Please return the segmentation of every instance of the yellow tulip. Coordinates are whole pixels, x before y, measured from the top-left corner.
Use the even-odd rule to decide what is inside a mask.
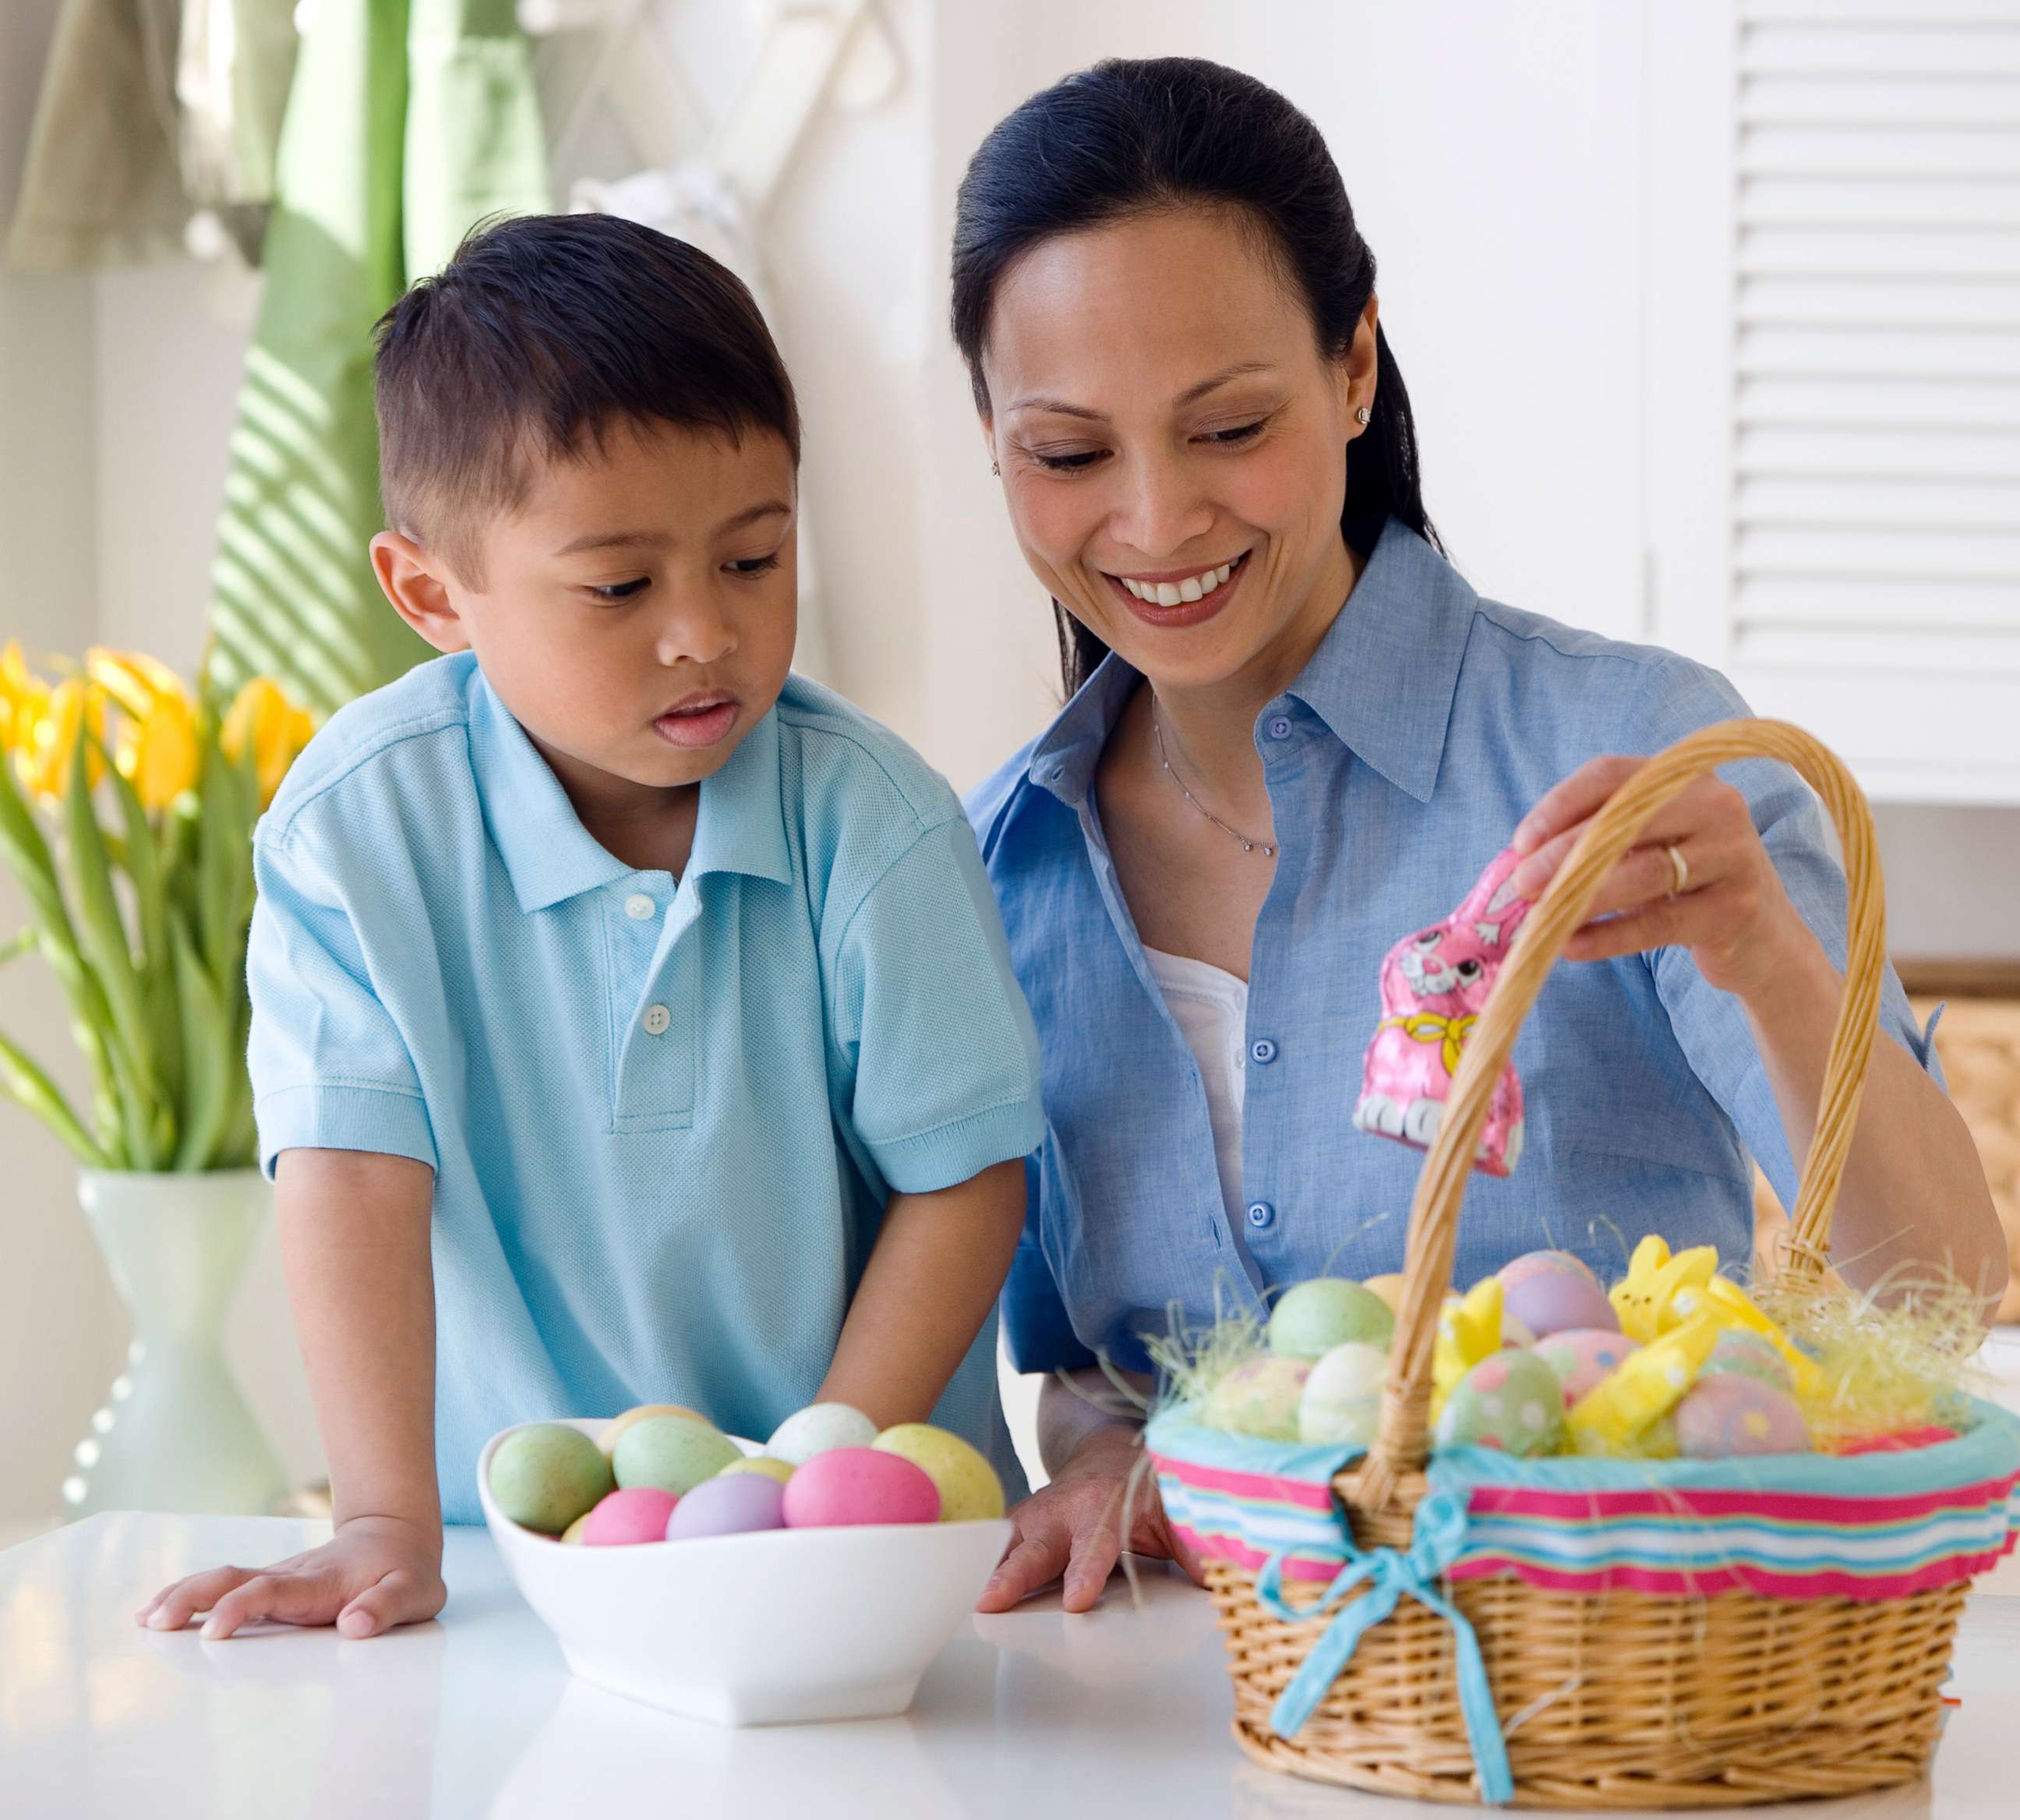
[[[50,694],[49,686],[28,669],[19,641],[10,641],[0,653],[0,754],[26,745],[31,728],[45,710]]]
[[[118,770],[133,785],[144,808],[161,811],[196,784],[200,762],[197,703],[192,692],[173,670],[147,654],[94,648],[87,656],[88,674],[122,709],[122,721],[116,758]]]
[[[252,753],[262,810],[269,805],[288,768],[307,744],[314,729],[310,714],[294,704],[276,681],[261,675],[247,681],[232,703],[221,729],[220,744],[227,757],[237,763],[249,750]]]
[[[58,684],[25,732],[17,732],[15,744],[16,763],[24,786],[31,794],[48,801],[60,799],[67,790],[74,750],[86,724],[100,742],[104,738],[105,696],[101,688],[82,678],[72,677]],[[87,754],[87,779],[94,789],[104,774],[104,761],[95,747]]]

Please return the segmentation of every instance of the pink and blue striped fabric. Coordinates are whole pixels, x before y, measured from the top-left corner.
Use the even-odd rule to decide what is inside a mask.
[[[1977,1402],[1971,1428],[1954,1440],[1910,1452],[1842,1457],[1804,1455],[1720,1462],[1525,1461],[1472,1448],[1436,1455],[1428,1473],[1431,1487],[1464,1496],[1466,1538],[1446,1576],[1455,1582],[1511,1573],[1539,1587],[1582,1593],[1623,1589],[1660,1596],[1710,1596],[1736,1589],[1781,1598],[1891,1599],[1970,1578],[1994,1565],[2020,1538],[2020,1419]],[[1353,1552],[1329,1484],[1354,1451],[1261,1442],[1205,1429],[1180,1408],[1154,1419],[1147,1435],[1166,1511],[1175,1526],[1201,1553],[1256,1571],[1277,1558],[1284,1580],[1329,1582]]]

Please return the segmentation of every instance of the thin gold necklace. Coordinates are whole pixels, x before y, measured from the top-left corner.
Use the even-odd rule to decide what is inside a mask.
[[[1204,819],[1241,845],[1244,852],[1260,852],[1266,857],[1275,858],[1278,851],[1276,845],[1250,839],[1220,819],[1197,798],[1172,768],[1165,748],[1154,696],[1150,710],[1154,733],[1162,768],[1170,776],[1185,798]]]

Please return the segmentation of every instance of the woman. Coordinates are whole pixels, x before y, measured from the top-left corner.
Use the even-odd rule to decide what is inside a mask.
[[[1379,963],[1397,936],[1445,912],[1510,838],[1531,855],[1515,883],[1538,894],[1595,808],[1644,754],[1746,707],[1723,678],[1666,652],[1618,644],[1480,598],[1445,561],[1423,507],[1408,395],[1378,319],[1374,263],[1319,133],[1274,91],[1211,63],[1103,63],[1031,98],[991,132],[962,183],[954,246],[953,322],[1019,544],[1058,613],[1067,706],[1052,727],[975,794],[969,808],[1044,1043],[1048,1127],[1004,1310],[1015,1362],[1100,1388],[1095,1360],[1143,1372],[1144,1335],[1313,1275],[1396,1270],[1419,1157],[1352,1128],[1361,1052],[1379,1018]],[[1812,1124],[1840,985],[1844,890],[1814,797],[1785,768],[1757,762],[1698,783],[1660,816],[1615,872],[1529,1017],[1516,1051],[1527,1097],[1526,1152],[1512,1177],[1471,1184],[1455,1277],[1468,1283],[1525,1249],[1554,1244],[1615,1272],[1644,1233],[1748,1255],[1753,1157],[1788,1201]],[[1861,1284],[1904,1263],[1946,1262],[1996,1299],[2006,1267],[1982,1170],[1893,978],[1836,1223],[1837,1260]],[[1120,1487],[1135,1457],[1133,1419],[1053,1380],[1041,1404],[1041,1443],[1052,1482],[1015,1511],[1018,1534],[983,1603],[997,1610],[1063,1575],[1069,1609],[1091,1604],[1116,1560]],[[1129,1546],[1175,1553],[1152,1498]]]

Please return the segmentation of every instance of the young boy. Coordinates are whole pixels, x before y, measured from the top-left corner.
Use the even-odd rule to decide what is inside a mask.
[[[1023,1224],[1024,1157],[1041,1138],[1036,1042],[969,827],[952,792],[906,746],[825,690],[792,676],[797,420],[789,379],[749,294],[705,255],[620,219],[580,216],[516,220],[479,233],[381,324],[377,387],[387,522],[371,553],[391,605],[444,656],[336,714],[297,764],[257,832],[251,1064],[293,1308],[332,1473],[333,1540],[260,1573],[223,1567],[171,1586],[139,1615],[167,1630],[207,1610],[206,1637],[268,1618],[369,1636],[441,1609],[441,1520],[478,1520],[474,1461],[489,1434],[513,1422],[673,1400],[753,1437],[817,1398],[856,1404],[880,1425],[931,1418],[979,1444],[1021,1491],[995,1398],[992,1309]]]

